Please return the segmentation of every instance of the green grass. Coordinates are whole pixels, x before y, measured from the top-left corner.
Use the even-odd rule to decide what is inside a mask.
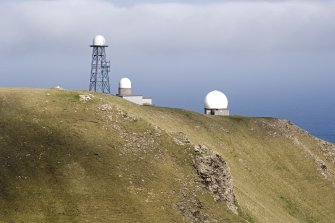
[[[303,222],[309,222],[307,223],[318,222],[309,214],[309,210],[302,210],[301,207],[303,205],[296,203],[296,202],[281,196],[280,198],[283,202],[286,208],[290,215],[291,215],[294,217],[296,217],[303,220]]]
[[[179,109],[163,108],[151,106],[138,106],[117,97],[93,93],[94,99],[85,103],[79,101],[79,95],[89,92],[69,91],[53,89],[10,89],[2,88],[0,94],[0,222],[186,222],[176,204],[182,203],[191,211],[197,210],[208,216],[210,220],[221,222],[335,222],[334,178],[325,179],[318,171],[314,161],[303,149],[286,136],[295,137],[317,157],[325,162],[329,170],[335,170],[334,164],[326,160],[315,140],[310,137],[282,126],[281,121],[273,118],[227,117],[213,117]],[[177,145],[171,136],[177,132],[184,132],[193,144],[203,144],[221,154],[231,169],[234,187],[239,207],[239,215],[235,215],[229,211],[223,203],[215,202],[209,192],[198,183],[196,172],[192,165],[192,145]],[[196,208],[192,202],[192,194],[196,194],[197,198],[203,203],[204,208]],[[105,104],[111,105],[111,110],[103,111],[97,108]]]

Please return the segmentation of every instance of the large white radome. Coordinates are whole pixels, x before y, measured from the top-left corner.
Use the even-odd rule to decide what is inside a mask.
[[[105,38],[101,35],[97,35],[94,39],[93,41],[93,45],[96,46],[106,46],[106,42]]]
[[[205,108],[210,109],[227,109],[228,107],[228,100],[226,96],[221,92],[216,90],[207,94],[207,95],[205,98]]]
[[[131,83],[130,79],[126,78],[122,78],[119,83],[119,88],[131,88]]]

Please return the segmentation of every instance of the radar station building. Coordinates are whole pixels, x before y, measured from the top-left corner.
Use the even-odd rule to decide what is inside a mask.
[[[106,59],[106,49],[108,46],[105,39],[102,35],[98,35],[93,39],[93,43],[91,46],[93,49],[91,67],[90,83],[89,87],[89,91],[93,91],[98,92],[109,94],[111,93],[110,88],[109,77],[110,67],[110,63],[111,62]]]
[[[204,105],[204,113],[207,115],[214,115],[225,116],[229,116],[228,101],[228,100],[225,94],[219,91],[215,90],[216,91],[209,92],[205,98]]]
[[[124,99],[139,105],[153,105],[152,98],[148,97],[145,97],[141,95],[133,95],[132,92],[132,85],[130,79],[126,78],[122,78],[119,83],[119,88],[117,96],[118,96]]]

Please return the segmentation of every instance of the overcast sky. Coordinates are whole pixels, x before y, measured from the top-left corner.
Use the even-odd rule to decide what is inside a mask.
[[[88,89],[90,70],[91,50],[90,45],[94,36],[99,33],[105,36],[109,45],[107,52],[112,64],[111,77],[112,92],[116,93],[118,80],[125,75],[132,80],[135,93],[152,96],[156,105],[184,108],[201,112],[203,108],[203,100],[207,92],[214,90],[221,90],[228,96],[230,108],[233,114],[264,116],[274,116],[296,120],[313,120],[320,116],[335,120],[335,1],[329,0],[266,1],[206,0],[171,1],[161,0],[150,1],[118,0],[1,0],[0,5],[0,44],[0,86],[52,87],[58,85],[68,89]]]

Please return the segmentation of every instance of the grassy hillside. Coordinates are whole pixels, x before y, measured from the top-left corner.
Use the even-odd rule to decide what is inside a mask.
[[[316,139],[287,121],[267,118],[225,117],[210,117],[195,113],[178,109],[138,106],[113,96],[84,92],[53,89],[0,89],[0,222],[335,222],[335,146]],[[215,186],[211,185],[218,177],[207,183],[204,175],[195,164],[200,160],[203,164],[215,162],[207,157],[215,157],[198,151],[196,144],[208,149],[208,153],[217,155],[220,164],[201,166],[206,172],[212,166],[216,171],[227,166],[222,183],[217,185],[230,184],[231,174],[234,202],[237,212],[230,208],[225,197],[216,200]]]

